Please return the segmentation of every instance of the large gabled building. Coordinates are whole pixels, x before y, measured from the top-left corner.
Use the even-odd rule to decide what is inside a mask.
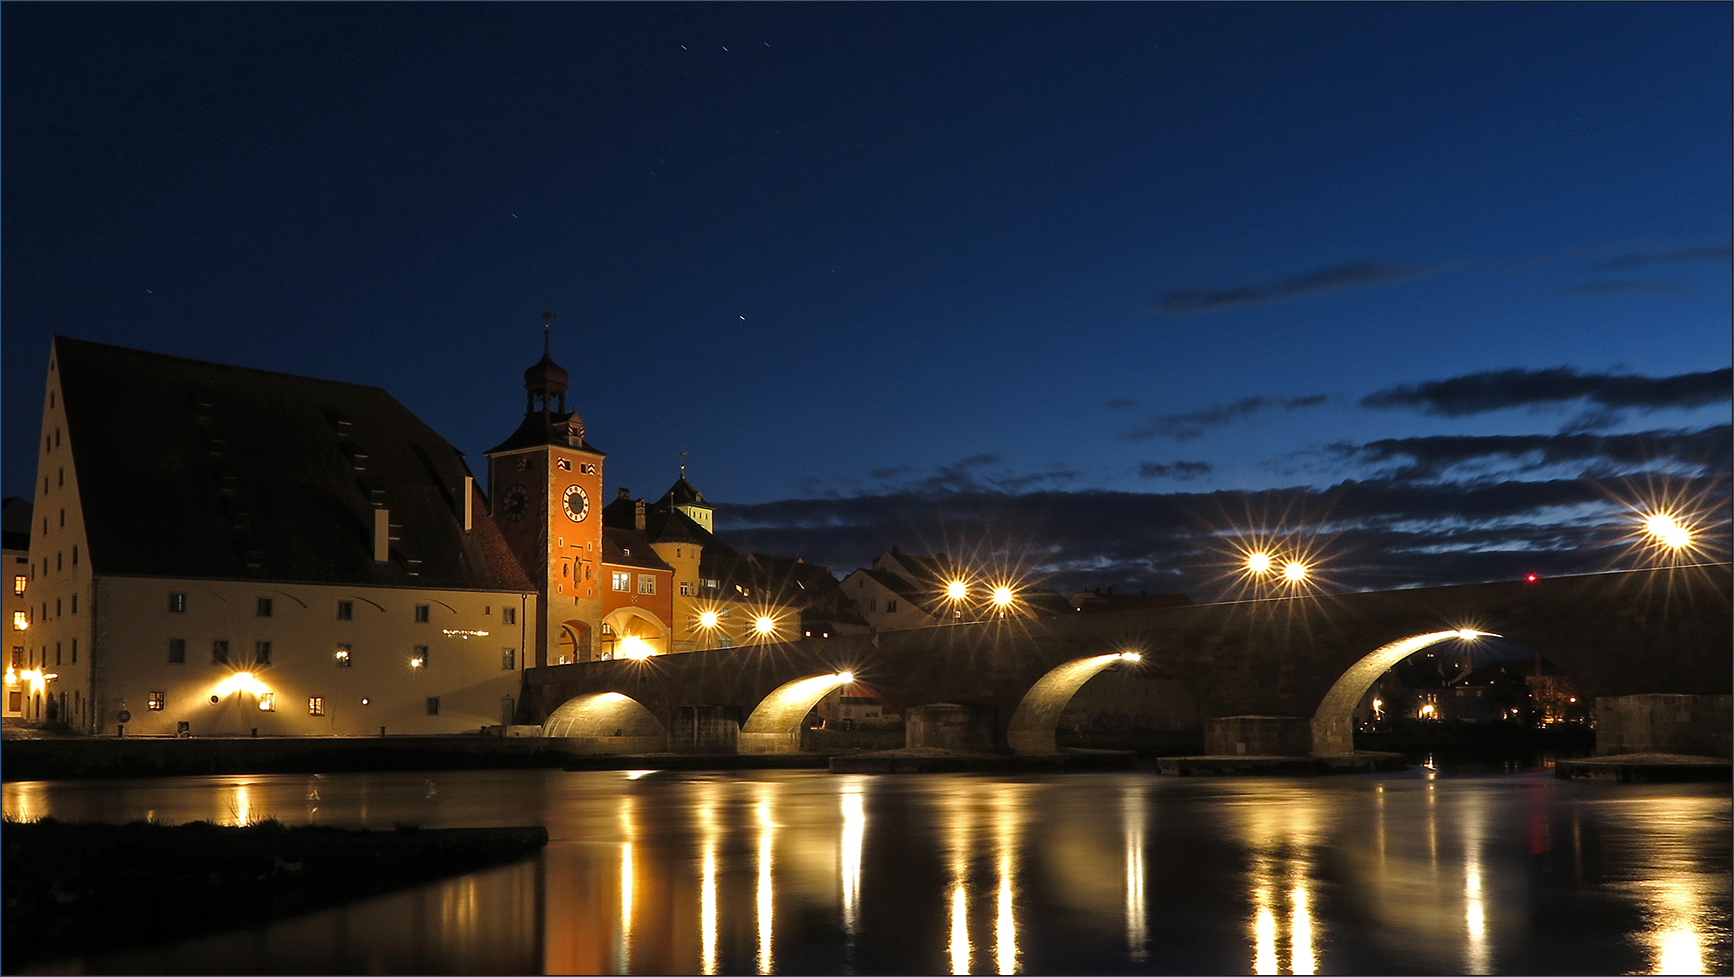
[[[461,731],[511,721],[540,597],[494,525],[461,454],[386,392],[373,387],[236,367],[57,337],[48,359],[36,498],[28,543],[26,659],[42,663],[43,720],[91,732],[294,735]]]

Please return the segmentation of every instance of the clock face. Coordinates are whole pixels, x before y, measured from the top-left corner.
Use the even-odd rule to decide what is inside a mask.
[[[504,499],[504,511],[508,519],[514,522],[521,520],[527,514],[529,507],[529,498],[527,490],[522,485],[512,485],[507,489]]]
[[[564,510],[569,519],[575,522],[582,522],[588,514],[589,501],[586,492],[578,485],[572,485],[567,488],[564,494]]]

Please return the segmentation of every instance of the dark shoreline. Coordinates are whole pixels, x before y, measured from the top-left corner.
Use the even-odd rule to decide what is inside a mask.
[[[371,831],[310,826],[287,827],[272,820],[237,828],[201,822],[172,826],[140,821],[127,824],[73,823],[45,819],[34,822],[6,822],[0,829],[4,852],[0,880],[5,910],[0,919],[0,969],[12,974],[27,966],[92,953],[188,939],[338,905],[521,859],[547,844],[547,828],[425,829],[401,825],[397,830]]]

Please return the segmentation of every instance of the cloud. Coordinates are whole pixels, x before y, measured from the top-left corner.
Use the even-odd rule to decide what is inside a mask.
[[[1560,292],[1567,294],[1592,295],[1608,295],[1654,293],[1676,294],[1690,292],[1689,287],[1680,284],[1656,280],[1624,280],[1581,283],[1563,287]]]
[[[1242,286],[1220,289],[1195,288],[1172,291],[1162,296],[1151,311],[1163,314],[1187,314],[1211,311],[1232,306],[1278,302],[1326,292],[1382,285],[1426,275],[1438,270],[1437,266],[1402,265],[1376,262],[1359,262],[1340,265],[1283,279],[1271,284]]]
[[[1728,471],[1734,456],[1734,426],[1719,425],[1697,430],[1660,430],[1614,435],[1575,433],[1501,436],[1437,436],[1378,440],[1359,445],[1337,443],[1325,450],[1342,460],[1370,466],[1406,462],[1380,474],[1394,479],[1411,480],[1435,478],[1453,469],[1487,463],[1514,463],[1524,472],[1555,466],[1581,465],[1610,470],[1642,470],[1675,463],[1703,473]]]
[[[1729,368],[1657,378],[1632,375],[1579,373],[1567,366],[1540,370],[1513,369],[1478,373],[1442,380],[1384,389],[1361,398],[1360,406],[1372,409],[1417,409],[1426,414],[1456,417],[1521,407],[1586,400],[1608,409],[1630,408],[1644,410],[1687,409],[1730,400],[1734,374]]]
[[[1201,477],[1213,471],[1213,466],[1207,462],[1197,461],[1176,461],[1171,463],[1143,462],[1139,464],[1138,473],[1139,477],[1145,479],[1154,479],[1167,478],[1179,481],[1186,481]]]
[[[1207,428],[1226,425],[1258,412],[1275,409],[1292,410],[1318,406],[1328,401],[1328,395],[1320,394],[1289,398],[1249,397],[1197,411],[1157,416],[1147,424],[1121,434],[1125,440],[1140,441],[1158,437],[1181,441],[1201,436]]]
[[[1699,245],[1676,249],[1634,253],[1606,260],[1592,266],[1592,270],[1614,270],[1635,268],[1654,264],[1696,261],[1728,261],[1734,252],[1728,245]]]
[[[1235,560],[1226,532],[1251,528],[1314,538],[1325,561],[1322,573],[1336,588],[1384,588],[1512,578],[1529,571],[1550,574],[1594,571],[1628,561],[1629,514],[1618,498],[1662,497],[1698,499],[1698,511],[1726,513],[1729,500],[1727,474],[1688,475],[1650,470],[1610,479],[1485,479],[1420,483],[1396,474],[1341,482],[1328,488],[1292,487],[1252,491],[1144,493],[1107,491],[961,492],[933,495],[904,492],[826,499],[800,499],[718,508],[723,537],[738,548],[792,556],[847,572],[893,545],[951,554],[982,565],[1017,566],[1027,578],[1064,591],[1091,585],[1186,591],[1199,601],[1230,593],[1225,569]],[[1396,456],[1412,451],[1440,458],[1473,456],[1483,446],[1391,445],[1370,448]],[[1717,558],[1727,558],[1726,517],[1715,528]]]

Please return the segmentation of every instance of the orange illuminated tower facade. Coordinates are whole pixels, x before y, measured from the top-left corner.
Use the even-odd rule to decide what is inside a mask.
[[[546,327],[543,358],[525,371],[526,413],[521,426],[505,441],[487,452],[491,515],[526,574],[540,589],[536,622],[527,622],[536,637],[533,665],[539,666],[587,661],[596,657],[603,610],[600,562],[603,556],[602,499],[604,453],[587,442],[580,415],[566,408],[569,373],[552,361]]]

